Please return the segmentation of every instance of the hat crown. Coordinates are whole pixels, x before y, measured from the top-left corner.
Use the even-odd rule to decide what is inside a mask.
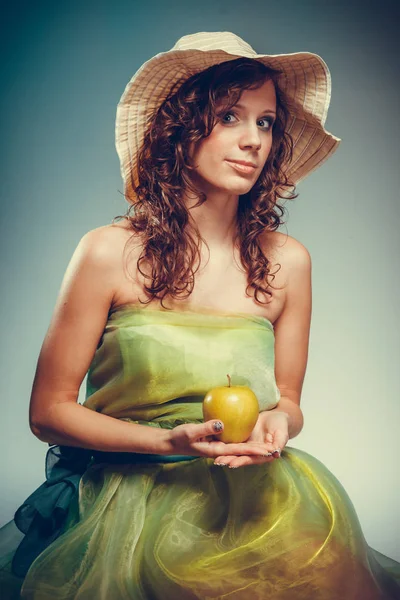
[[[231,54],[243,54],[251,56],[256,56],[256,53],[252,47],[240,37],[231,32],[201,32],[193,34],[185,35],[179,39],[171,50],[172,51],[176,51],[199,50],[203,51],[218,50],[224,50]]]

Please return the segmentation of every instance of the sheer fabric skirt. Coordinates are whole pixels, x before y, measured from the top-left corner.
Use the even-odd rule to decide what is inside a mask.
[[[0,531],[3,555],[0,585],[2,599],[49,600],[216,600],[367,600],[400,599],[400,564],[380,554],[367,545],[352,503],[342,485],[322,463],[304,451],[286,446],[280,458],[271,463],[232,469],[214,465],[211,459],[200,458],[190,461],[162,464],[93,465],[82,476],[78,493],[71,503],[64,533],[36,558],[24,579],[11,575],[10,564],[15,547],[21,537],[12,522]]]

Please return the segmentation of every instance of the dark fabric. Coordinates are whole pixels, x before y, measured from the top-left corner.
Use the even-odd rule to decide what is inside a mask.
[[[72,501],[78,492],[80,479],[90,464],[96,463],[115,464],[121,464],[151,462],[174,462],[199,458],[195,456],[186,456],[107,452],[96,451],[72,447],[55,445],[51,447],[46,454],[45,467],[46,481],[33,492],[18,509],[14,516],[15,523],[20,531],[25,534],[13,557],[12,564],[12,572],[19,577],[25,577],[33,561],[56,539],[61,535],[69,510]]]
[[[60,535],[68,513],[70,504],[78,489],[80,478],[87,468],[92,456],[92,452],[88,450],[63,446],[53,446],[47,452],[45,464],[46,481],[30,495],[14,514],[14,521],[19,529],[25,536],[16,550],[12,563],[12,572],[19,577],[24,577],[28,571],[31,564],[40,553]]]

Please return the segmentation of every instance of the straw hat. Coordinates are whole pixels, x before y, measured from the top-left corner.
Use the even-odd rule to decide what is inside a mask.
[[[292,161],[286,171],[289,178],[295,185],[322,164],[337,148],[341,140],[324,129],[331,96],[331,77],[326,63],[318,55],[308,52],[274,55],[257,54],[244,40],[230,32],[201,32],[181,37],[170,51],[160,53],[143,64],[128,83],[117,107],[116,126],[116,147],[120,162],[125,194],[129,199],[138,182],[137,171],[137,158],[152,114],[170,94],[171,90],[178,82],[182,83],[191,76],[216,64],[244,57],[259,60],[267,66],[283,71],[277,81],[287,98],[290,117],[287,128],[293,139],[294,144]]]

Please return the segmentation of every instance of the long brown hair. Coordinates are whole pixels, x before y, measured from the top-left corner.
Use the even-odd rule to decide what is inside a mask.
[[[289,115],[284,95],[277,84],[278,71],[254,59],[241,58],[215,65],[189,78],[165,100],[152,116],[138,159],[138,186],[134,189],[135,196],[127,199],[130,205],[125,214],[114,218],[128,218],[133,231],[140,236],[143,246],[137,265],[139,272],[151,282],[143,287],[150,300],[140,303],[148,304],[155,298],[163,300],[168,294],[174,299],[186,293],[186,298],[192,293],[195,275],[201,264],[200,246],[202,242],[208,245],[190,218],[189,211],[182,197],[182,191],[192,191],[200,197],[196,207],[207,201],[206,195],[195,188],[190,176],[193,169],[189,154],[189,146],[210,135],[219,115],[230,110],[239,99],[243,90],[259,88],[267,79],[274,82],[277,101],[277,115],[273,126],[272,147],[265,165],[256,183],[248,193],[239,196],[236,233],[233,244],[240,249],[241,262],[247,274],[246,295],[249,288],[254,288],[255,301],[262,304],[258,297],[259,293],[270,295],[268,277],[274,280],[275,275],[270,273],[269,262],[259,243],[260,236],[265,230],[274,231],[281,225],[284,208],[276,202],[282,197],[279,192],[287,187],[286,198],[292,200],[298,196],[293,185],[285,176],[285,166],[291,162],[293,144],[291,136],[286,131]],[[141,269],[141,262],[150,267],[150,275]],[[197,257],[198,265],[193,269]]]

